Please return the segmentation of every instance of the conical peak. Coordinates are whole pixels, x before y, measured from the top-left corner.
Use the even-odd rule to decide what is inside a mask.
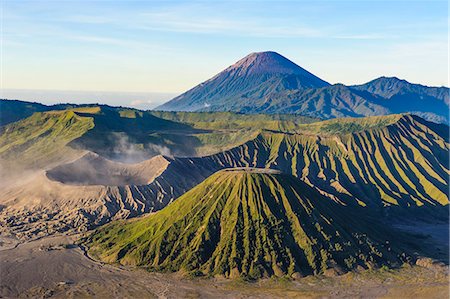
[[[207,275],[223,275],[231,278],[239,276],[253,279],[274,276],[300,276],[321,273],[331,268],[341,271],[354,269],[359,265],[370,267],[400,263],[397,252],[392,253],[383,246],[389,233],[359,217],[350,217],[346,208],[327,200],[315,189],[291,175],[274,173],[266,170],[245,168],[219,171],[180,197],[165,209],[148,217],[125,224],[111,224],[100,229],[86,241],[89,251],[104,261],[145,266],[154,270],[188,272]]]
[[[238,70],[240,74],[246,73],[247,75],[252,74],[274,74],[278,73],[283,74],[302,74],[306,72],[306,71],[296,64],[283,56],[275,52],[271,51],[264,52],[255,52],[248,55],[237,62],[231,66],[227,70],[229,71]]]

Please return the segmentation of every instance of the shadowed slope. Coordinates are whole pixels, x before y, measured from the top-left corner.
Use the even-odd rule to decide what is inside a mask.
[[[382,99],[379,103],[388,109],[391,113],[412,112],[429,120],[448,124],[449,120],[449,116],[448,112],[450,101],[450,95],[448,87],[431,87],[418,84],[413,84],[395,77],[381,77],[364,84],[350,87],[355,90],[364,91],[382,97]]]
[[[385,115],[390,113],[388,109],[382,106],[380,102],[368,93],[364,95],[360,92],[353,90],[346,86],[341,84],[334,85],[317,88],[284,91],[271,94],[263,97],[258,100],[234,102],[224,102],[220,107],[218,104],[214,110],[228,110],[249,113],[294,113],[327,119],[339,117],[356,117],[378,115]]]
[[[251,171],[239,170],[218,172],[182,196],[162,211],[139,220],[128,222],[115,222],[99,229],[87,239],[90,253],[104,261],[143,266],[156,270],[185,271],[210,275],[240,276],[254,278],[289,275],[295,277],[332,271],[341,272],[361,266],[370,268],[383,265],[398,266],[406,257],[396,246],[388,232],[337,205],[311,187],[290,175],[278,174],[268,171]]]

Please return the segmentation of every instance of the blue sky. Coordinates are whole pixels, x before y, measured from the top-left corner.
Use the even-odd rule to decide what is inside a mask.
[[[383,75],[400,77],[411,82],[429,85],[448,85],[448,1],[207,1],[203,2],[185,1],[39,1],[3,0],[2,61],[2,88],[7,89],[99,90],[106,91],[180,93],[207,79],[249,53],[257,51],[275,50],[330,83],[359,84]]]

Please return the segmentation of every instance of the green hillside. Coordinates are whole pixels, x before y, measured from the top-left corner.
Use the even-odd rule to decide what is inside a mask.
[[[387,126],[392,125],[399,121],[404,115],[398,114],[392,114],[394,115],[380,116],[373,116],[361,118],[343,118],[327,120],[304,125],[300,126],[297,132],[310,133],[325,135],[343,135],[352,133],[356,133],[368,130],[386,127]]]
[[[344,205],[359,206],[365,207],[369,210],[390,217],[396,217],[391,213],[398,212],[409,217],[423,215],[435,217],[448,217],[449,156],[448,126],[433,124],[415,116],[406,115],[336,120],[320,122],[307,125],[296,134],[264,132],[246,143],[226,151],[205,157],[193,158],[175,158],[164,173],[164,177],[170,177],[171,184],[183,186],[182,190],[187,190],[199,183],[214,172],[224,168],[241,167],[252,167],[277,169],[293,175],[333,196]],[[178,175],[187,169],[191,172],[189,178]],[[175,196],[180,195],[174,188]],[[170,198],[174,194],[167,194]]]
[[[110,159],[128,162],[142,161],[158,154],[177,156],[163,175],[172,179],[162,184],[174,192],[160,194],[169,201],[197,184],[217,170],[230,167],[258,167],[278,169],[291,174],[333,195],[346,204],[368,206],[378,209],[389,207],[439,206],[448,204],[449,151],[448,126],[433,124],[415,116],[407,115],[396,115],[338,119],[309,123],[300,117],[277,115],[242,115],[230,113],[147,112],[131,109],[92,106],[61,111],[37,113],[27,119],[2,127],[0,137],[0,159],[7,165],[15,166],[22,165],[26,168],[37,168],[68,160],[80,150],[90,150]],[[187,169],[196,174],[189,177],[179,175]]]
[[[278,128],[273,125],[276,123],[306,124],[318,121],[320,119],[294,114],[242,114],[230,112],[180,112],[158,111],[149,111],[149,113],[160,118],[192,125],[198,128],[206,129],[210,128],[233,129],[254,128],[275,130]]]
[[[42,112],[60,110],[64,110],[78,108],[99,106],[94,104],[63,104],[45,105],[40,103],[15,100],[0,99],[0,127],[26,118],[31,116],[36,112]]]
[[[259,169],[239,169],[218,172],[182,196],[160,212],[142,219],[129,222],[120,221],[109,224],[95,231],[86,241],[90,254],[106,262],[136,265],[159,271],[179,271],[199,275],[223,275],[227,277],[245,277],[253,279],[271,276],[284,276],[295,277],[323,273],[327,271],[344,272],[360,266],[366,268],[400,265],[406,257],[399,248],[392,235],[383,228],[360,217],[340,206],[311,187],[292,176]]]
[[[105,106],[86,105],[62,110],[40,112],[14,123],[10,123],[1,129],[0,142],[0,158],[12,164],[22,163],[26,168],[42,167],[51,162],[64,161],[63,157],[78,150],[89,150],[111,159],[129,162],[138,162],[159,154],[170,156],[196,156],[216,153],[242,144],[256,137],[262,130],[293,131],[301,125],[316,120],[307,117],[282,115],[258,115],[250,116],[231,113],[181,113],[153,112]],[[9,111],[19,119],[24,115]],[[33,111],[22,107],[24,102],[19,103],[26,113]],[[15,101],[2,101],[5,105]],[[80,121],[89,123],[89,125],[81,125]],[[50,106],[43,106],[44,108],[49,110]]]
[[[92,117],[82,117],[73,110],[65,110],[67,111],[43,112],[34,113],[31,117],[5,126],[0,129],[0,157],[4,166],[13,167],[23,167],[30,168],[41,167],[56,161],[63,161],[71,156],[76,151],[66,146],[72,141],[82,136],[94,127],[94,123]]]

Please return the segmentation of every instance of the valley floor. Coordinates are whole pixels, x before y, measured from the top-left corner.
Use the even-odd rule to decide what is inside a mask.
[[[0,298],[30,297],[35,298],[84,298],[88,297],[107,298],[281,298],[431,298],[449,298],[448,266],[426,264],[394,270],[365,271],[361,273],[351,273],[335,277],[309,277],[296,281],[272,280],[263,280],[253,283],[220,279],[187,279],[174,274],[149,273],[143,270],[106,265],[92,260],[84,254],[81,248],[72,244],[80,236],[54,236],[16,245],[10,240],[1,240],[0,255]]]

